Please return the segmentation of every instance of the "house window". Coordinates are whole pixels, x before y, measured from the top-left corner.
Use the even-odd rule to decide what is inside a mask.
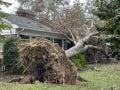
[[[45,39],[51,40],[51,38],[49,37],[45,37]]]
[[[29,36],[27,36],[20,34],[19,36],[23,39],[29,39]]]
[[[62,46],[62,39],[54,39],[54,43],[58,43],[61,48]]]
[[[74,46],[74,43],[68,40],[66,41],[67,49],[68,49]]]

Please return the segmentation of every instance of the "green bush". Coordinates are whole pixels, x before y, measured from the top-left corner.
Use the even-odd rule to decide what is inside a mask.
[[[84,54],[78,54],[70,58],[73,63],[77,66],[78,70],[82,67],[86,65],[86,61],[85,56]]]
[[[7,40],[6,40],[4,44],[3,50],[4,60],[4,64],[7,70],[11,72],[12,73],[18,74],[19,72],[19,64],[18,66],[19,59],[18,46],[17,48],[18,43],[16,38],[11,38]]]

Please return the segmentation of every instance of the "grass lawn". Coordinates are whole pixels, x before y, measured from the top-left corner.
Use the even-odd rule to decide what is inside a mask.
[[[80,84],[76,85],[55,85],[47,84],[37,83],[32,85],[30,84],[25,85],[19,84],[6,83],[0,82],[0,90],[120,90],[120,64],[108,64],[104,65],[95,65],[95,68],[96,66],[98,70],[99,68],[99,72],[96,71],[91,69],[88,67],[84,68],[80,73],[80,76],[88,81],[89,82],[81,82]],[[112,89],[115,88],[117,89]],[[94,67],[93,65],[92,67]]]

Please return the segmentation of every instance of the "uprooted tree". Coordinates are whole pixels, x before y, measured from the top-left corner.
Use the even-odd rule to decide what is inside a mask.
[[[87,45],[84,43],[88,42],[91,37],[97,35],[98,33],[95,28],[93,19],[89,21],[87,20],[86,19],[85,12],[81,6],[80,1],[78,0],[74,0],[73,5],[70,4],[71,1],[69,0],[51,0],[47,1],[41,0],[32,0],[28,2],[27,0],[22,0],[24,1],[18,0],[22,5],[21,4],[21,8],[23,8],[31,11],[35,13],[37,18],[39,18],[39,22],[44,24],[56,30],[62,34],[68,39],[74,43],[75,45],[69,49],[65,51],[67,57],[70,57],[74,55],[79,53],[84,52],[89,48],[93,48],[99,50],[101,50],[105,55],[108,59],[107,53],[100,47],[95,46],[91,45]],[[91,21],[91,23],[87,24],[87,22],[89,22]]]
[[[93,23],[92,21],[91,25],[86,25],[84,14],[79,2],[74,2],[74,4],[72,7],[69,3],[69,0],[55,0],[51,1],[49,6],[44,8],[46,11],[45,12],[43,8],[42,10],[44,11],[38,10],[44,7],[41,1],[39,0],[31,0],[31,2],[29,2],[31,6],[29,10],[34,10],[36,14],[36,17],[38,17],[40,22],[56,30],[62,34],[67,38],[74,43],[74,46],[69,49],[65,51],[61,50],[58,46],[52,44],[50,41],[42,39],[36,42],[33,42],[24,46],[23,45],[21,50],[20,48],[20,57],[21,63],[24,67],[25,68],[24,72],[28,72],[30,76],[27,76],[21,80],[19,81],[22,83],[34,83],[35,80],[44,81],[52,83],[56,83],[63,84],[63,83],[68,84],[76,84],[77,78],[78,80],[77,70],[75,66],[70,62],[68,58],[74,55],[79,53],[84,52],[89,48],[94,48],[98,50],[100,50],[108,57],[105,51],[100,47],[95,46],[91,45],[86,45],[85,43],[93,36],[98,34],[94,27]],[[21,3],[24,5],[29,5],[29,4],[25,4]],[[31,74],[32,72],[32,76]]]

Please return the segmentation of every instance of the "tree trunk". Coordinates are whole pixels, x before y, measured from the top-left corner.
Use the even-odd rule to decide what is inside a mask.
[[[66,56],[69,57],[73,56],[84,51],[82,48],[83,47],[83,43],[81,42],[77,42],[79,43],[75,44],[75,46],[74,46],[69,49],[65,51]]]
[[[106,56],[107,60],[109,60],[109,55],[108,54],[103,48],[91,45],[85,45],[84,47],[84,42],[80,42],[80,41],[76,44],[74,45],[76,46],[74,46],[69,49],[65,51],[65,53],[67,57],[71,57],[77,54],[84,52],[89,48],[93,48],[100,51]]]

